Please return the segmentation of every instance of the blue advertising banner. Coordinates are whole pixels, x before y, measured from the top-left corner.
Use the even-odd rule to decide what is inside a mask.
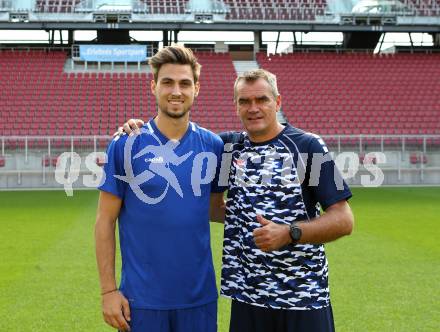
[[[145,45],[79,45],[80,53],[80,59],[84,61],[105,62],[141,62],[146,60],[147,56],[147,49]]]

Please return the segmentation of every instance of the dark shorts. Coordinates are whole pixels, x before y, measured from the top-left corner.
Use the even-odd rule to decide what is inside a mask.
[[[131,332],[217,332],[217,301],[201,306],[183,309],[167,310],[133,309],[131,311],[131,320],[130,324]]]
[[[231,308],[230,332],[334,332],[334,328],[333,315],[331,305],[325,308],[310,310],[285,310],[265,308],[252,305],[233,300]]]

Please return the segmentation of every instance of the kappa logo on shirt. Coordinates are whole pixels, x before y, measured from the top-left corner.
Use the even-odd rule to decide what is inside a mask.
[[[176,194],[182,198],[187,187],[181,187],[179,179],[189,180],[193,196],[200,197],[205,192],[202,188],[207,188],[215,178],[218,158],[217,154],[212,151],[205,151],[201,149],[197,154],[193,150],[181,149],[177,149],[180,143],[178,140],[168,140],[164,145],[154,131],[146,128],[141,128],[140,132],[147,135],[154,140],[151,144],[144,144],[147,142],[142,142],[142,147],[137,145],[133,156],[132,151],[137,137],[147,137],[147,136],[137,135],[129,136],[124,144],[124,154],[123,161],[124,175],[116,174],[112,174],[115,178],[128,184],[131,190],[139,200],[147,204],[156,204],[162,201],[170,189],[174,190]],[[153,193],[146,183],[157,177],[162,178],[153,196],[149,195]],[[177,152],[182,150],[185,150],[183,156]],[[136,175],[133,169],[133,165],[136,165]],[[161,194],[157,195],[162,185]]]
[[[157,156],[155,157],[151,158],[147,158],[146,157],[145,162],[155,163],[157,164],[164,163],[164,158],[161,156]]]
[[[169,141],[165,144],[162,144],[158,137],[153,134],[150,135],[158,142],[158,145],[149,145],[133,156],[131,152],[136,136],[130,137],[127,140],[124,147],[124,168],[127,175],[113,175],[117,178],[128,183],[133,191],[139,199],[148,204],[155,204],[161,201],[167,193],[170,186],[174,189],[179,196],[183,198],[183,192],[176,176],[170,166],[178,166],[194,153],[190,151],[182,156],[176,154],[175,149],[179,144],[179,142]],[[167,184],[162,193],[159,197],[150,197],[143,192],[140,186],[156,176],[159,176],[166,180]],[[150,162],[147,170],[145,170],[140,174],[135,176],[131,164],[131,160],[139,158],[147,154],[151,154],[155,156],[151,158],[144,158],[145,162]],[[141,128],[141,133],[147,132],[145,128]]]

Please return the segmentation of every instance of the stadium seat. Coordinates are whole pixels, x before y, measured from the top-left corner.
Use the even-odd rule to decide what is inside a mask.
[[[44,157],[43,155],[42,162],[42,166],[46,167],[50,167],[50,156],[46,155]]]
[[[410,156],[410,163],[413,164],[427,164],[428,160],[426,155],[420,152],[412,152]]]
[[[51,157],[51,165],[54,167],[56,167],[59,157],[58,156],[56,157]]]
[[[359,155],[359,163],[362,164],[377,164],[377,160],[376,156],[368,156],[367,158],[366,154],[362,153],[360,154]]]
[[[97,157],[96,160],[96,164],[101,167],[105,165],[105,159],[102,157]]]

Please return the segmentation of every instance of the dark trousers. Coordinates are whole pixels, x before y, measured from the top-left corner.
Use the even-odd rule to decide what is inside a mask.
[[[333,317],[331,305],[322,309],[304,310],[289,310],[265,308],[248,304],[233,300],[231,308],[230,332],[335,332]]]
[[[182,309],[166,310],[134,309],[131,310],[131,320],[130,324],[131,332],[217,332],[217,301],[215,301],[202,306]]]

